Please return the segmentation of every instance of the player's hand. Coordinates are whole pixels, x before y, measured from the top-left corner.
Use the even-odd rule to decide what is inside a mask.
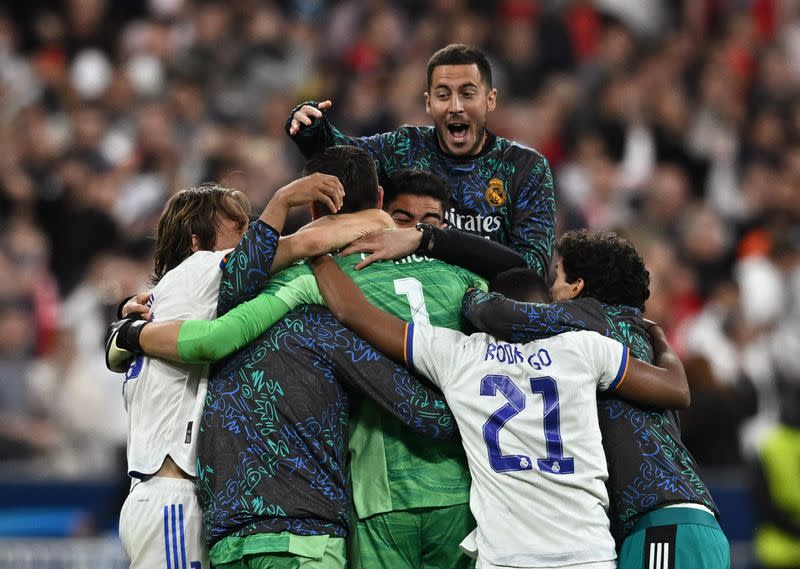
[[[643,321],[645,330],[650,337],[652,345],[656,354],[658,354],[671,349],[663,329],[655,322],[644,317]]]
[[[345,193],[343,186],[336,176],[320,173],[314,173],[294,181],[279,189],[273,199],[281,201],[290,208],[307,204],[316,201],[323,203],[333,212],[337,212],[342,206]]]
[[[139,337],[143,328],[148,322],[137,317],[135,318],[124,318],[113,323],[109,327],[105,345],[105,358],[106,366],[110,371],[118,373],[125,373],[141,348],[139,344]]]
[[[139,293],[128,300],[122,307],[121,314],[123,318],[134,317],[138,315],[140,318],[148,321],[152,320],[152,316],[150,308],[147,304],[149,300],[149,293],[145,292],[143,293]]]
[[[370,252],[369,256],[354,266],[357,270],[361,269],[379,260],[398,259],[409,255],[416,251],[421,241],[422,233],[413,227],[411,228],[397,229],[393,231],[370,234],[359,239],[341,251],[340,256],[346,256],[357,253]]]
[[[323,112],[329,110],[332,106],[332,101],[326,100],[319,103],[316,107],[309,105],[304,105],[298,110],[294,114],[292,118],[289,130],[289,134],[292,136],[296,135],[301,130],[301,125],[310,126],[313,122],[315,120],[323,116]]]
[[[643,318],[644,328],[652,337],[653,333],[663,335],[663,331],[659,325],[654,321],[647,318]]]

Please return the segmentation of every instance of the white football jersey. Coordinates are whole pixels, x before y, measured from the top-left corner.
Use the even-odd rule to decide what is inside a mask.
[[[508,344],[485,334],[465,335],[457,331],[420,324],[408,324],[406,335],[406,363],[433,381],[443,391],[459,427],[472,478],[470,506],[478,526],[473,536],[479,558],[495,565],[521,567],[555,567],[616,559],[615,545],[609,531],[608,498],[604,482],[608,475],[597,414],[596,391],[615,389],[624,378],[628,360],[628,347],[594,332],[571,332],[527,344]]]
[[[209,364],[180,364],[141,355],[131,365],[126,375],[123,391],[128,417],[128,445],[127,454],[129,475],[136,477],[153,474],[159,469],[168,454],[186,474],[196,476],[196,447],[200,421],[207,389]],[[215,318],[221,275],[220,263],[228,250],[215,252],[199,250],[164,275],[151,293],[150,304],[153,321]]]

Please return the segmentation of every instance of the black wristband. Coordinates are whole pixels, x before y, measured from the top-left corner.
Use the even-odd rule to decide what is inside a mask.
[[[127,319],[119,328],[116,343],[118,347],[135,352],[142,352],[140,341],[140,336],[144,327],[151,322],[139,319]]]
[[[429,250],[430,243],[436,229],[435,227],[427,223],[418,223],[415,228],[422,233],[420,244],[414,254],[419,255],[427,255]]]
[[[304,106],[308,105],[318,109],[319,102],[311,100],[303,102],[298,105],[291,110],[289,115],[285,124],[285,132],[290,135],[290,130],[291,124],[293,120],[294,114],[298,111]],[[312,124],[307,126],[302,124],[300,129],[313,127],[317,119],[312,117]]]

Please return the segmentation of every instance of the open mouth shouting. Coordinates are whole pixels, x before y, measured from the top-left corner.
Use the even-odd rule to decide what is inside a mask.
[[[447,125],[448,130],[452,138],[456,142],[463,142],[467,138],[469,131],[469,125],[464,122],[452,122]]]
[[[447,146],[463,149],[465,146],[469,147],[472,143],[470,133],[470,126],[468,122],[460,121],[454,121],[447,124],[447,131],[448,135]]]
[[[448,129],[452,137],[457,140],[461,140],[467,137],[469,128],[468,124],[463,122],[455,122],[448,124]]]

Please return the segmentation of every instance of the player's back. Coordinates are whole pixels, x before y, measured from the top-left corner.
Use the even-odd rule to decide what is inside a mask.
[[[610,561],[616,558],[607,515],[608,499],[605,483],[607,472],[597,414],[596,389],[614,387],[624,373],[621,368],[627,360],[627,347],[591,332],[573,332],[526,344],[507,344],[485,334],[465,336],[428,328],[413,326],[413,364],[442,388],[459,426],[473,481],[469,501],[478,525],[474,538],[481,557],[494,564],[524,567],[546,566],[557,567],[580,563]]]
[[[470,271],[428,257],[412,255],[397,260],[376,262],[361,270],[356,270],[355,265],[366,258],[366,254],[336,257],[337,262],[345,273],[349,275],[372,303],[400,318],[409,321],[427,323],[452,329],[460,329],[462,321],[460,312],[461,302],[465,291],[471,287],[486,288],[485,281]],[[312,289],[319,294],[312,271],[305,261],[280,272],[271,279],[264,291],[268,295],[274,294],[283,300],[291,307],[307,302],[307,290]],[[298,281],[304,281],[304,285],[298,286]]]
[[[422,322],[453,329],[461,329],[460,305],[465,291],[471,286],[483,286],[481,279],[469,271],[426,257],[413,255],[394,261],[380,262],[358,271],[353,268],[366,254],[337,259],[340,266],[354,281],[372,303],[407,321]]]
[[[458,441],[439,441],[434,443],[413,433],[397,419],[388,416],[369,400],[364,400],[354,408],[350,447],[352,459],[351,473],[356,511],[361,519],[382,512],[420,508],[453,506],[468,503],[470,483],[465,453]],[[399,260],[375,263],[358,272],[354,268],[360,256],[354,255],[338,261],[344,272],[350,275],[371,302],[404,320],[434,325],[457,330],[461,328],[460,306],[465,292],[470,286],[483,286],[482,280],[471,272],[427,257],[413,255]]]
[[[154,474],[159,468],[168,453],[179,467],[190,475],[195,475],[196,442],[200,416],[205,398],[208,376],[208,365],[180,364],[139,355],[127,372],[123,390],[126,408],[129,416],[128,469],[132,476]],[[151,293],[150,306],[154,321],[213,318],[216,312],[219,285],[221,277],[220,263],[225,252],[198,251],[164,275]]]
[[[366,398],[355,406],[351,416],[350,447],[352,455],[351,470],[354,500],[357,514],[362,518],[389,511],[426,507],[438,507],[467,503],[469,496],[469,476],[463,449],[457,441],[432,442],[413,433],[397,419],[389,416]],[[361,270],[355,270],[355,265],[363,259],[361,254],[336,259],[343,271],[353,279],[372,303],[402,319],[459,330],[461,322],[460,307],[464,292],[471,286],[485,288],[485,282],[469,271],[430,258],[413,255],[399,260],[377,262]],[[292,295],[292,289],[316,288],[316,280],[306,264],[299,264],[276,275],[267,287],[265,292]],[[298,279],[306,279],[308,287],[297,282],[284,286]],[[297,300],[284,297],[290,306]]]

